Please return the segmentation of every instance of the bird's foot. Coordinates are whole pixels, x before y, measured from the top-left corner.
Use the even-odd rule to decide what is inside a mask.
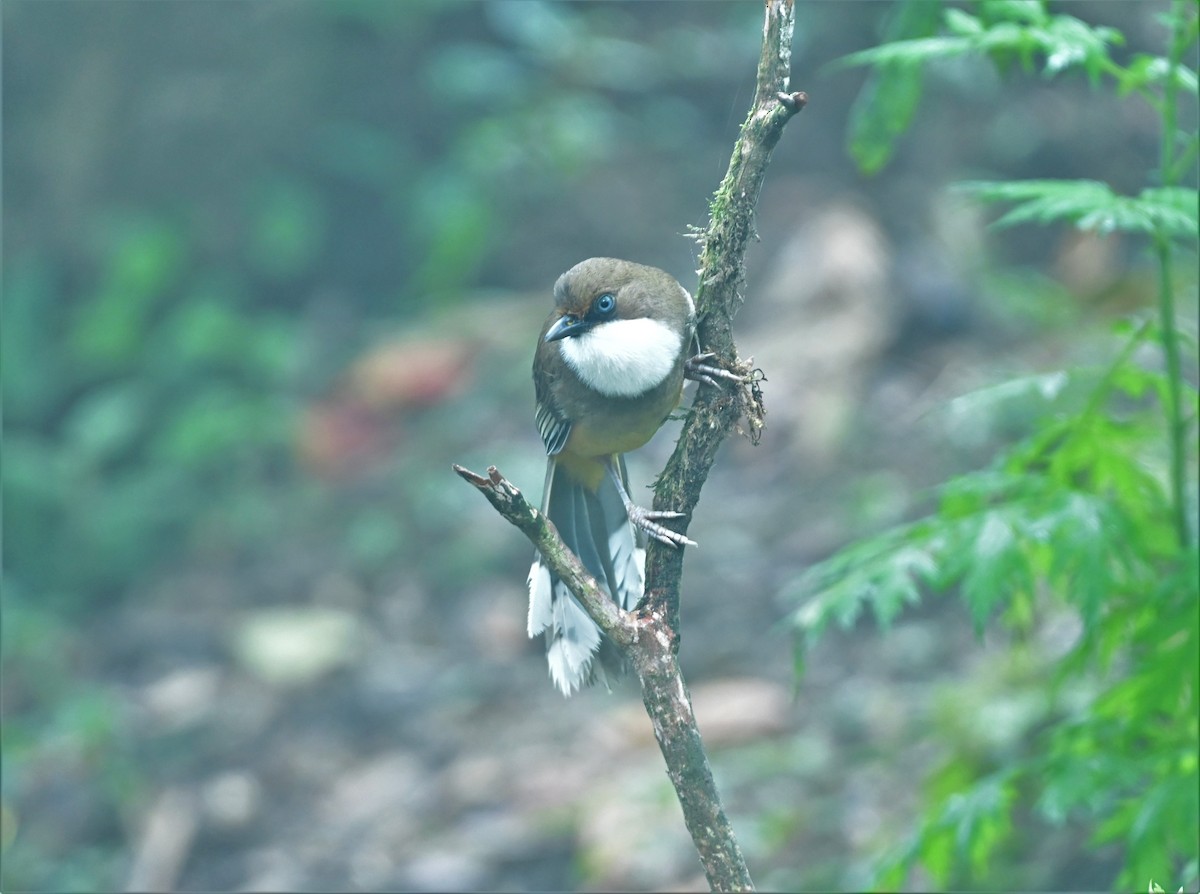
[[[685,535],[670,529],[658,523],[659,519],[670,519],[684,517],[684,513],[666,510],[649,510],[631,503],[626,506],[626,510],[631,523],[651,537],[667,545],[679,548],[689,545],[694,547],[699,545]]]
[[[694,546],[698,545],[685,535],[659,524],[658,520],[685,518],[685,513],[671,510],[649,510],[634,504],[628,493],[616,464],[611,459],[607,465],[608,473],[619,494],[631,524],[659,542],[679,548],[689,545]]]
[[[685,378],[704,383],[714,387],[719,387],[719,380],[732,383],[742,384],[750,380],[748,376],[727,370],[714,361],[716,357],[715,352],[703,352],[685,360],[684,372]]]

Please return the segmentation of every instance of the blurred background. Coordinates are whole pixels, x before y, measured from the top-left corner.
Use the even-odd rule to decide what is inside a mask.
[[[606,254],[661,266],[694,288],[695,242],[752,93],[762,18],[758,3],[339,2],[6,2],[3,11],[4,520],[2,878],[9,890],[703,889],[703,879],[632,681],[564,700],[550,684],[540,644],[524,636],[529,544],[449,469],[495,465],[536,500],[545,462],[532,419],[531,352],[557,275],[584,257]],[[759,447],[731,436],[703,494],[686,567],[681,656],[721,790],[758,884],[769,889],[855,887],[871,859],[914,824],[922,778],[969,716],[1016,737],[1027,717],[997,671],[1003,644],[977,638],[958,603],[934,600],[902,618],[885,639],[869,623],[821,643],[797,689],[781,591],[813,560],[918,510],[931,484],[984,462],[1018,419],[964,426],[935,408],[972,387],[1086,358],[1112,318],[1153,302],[1150,259],[1124,243],[1056,228],[987,232],[984,211],[946,186],[968,178],[1089,177],[1135,193],[1158,158],[1153,111],[1090,88],[1082,77],[1000,79],[989,65],[967,61],[931,72],[916,120],[888,168],[864,177],[846,153],[847,121],[867,73],[828,64],[881,41],[891,3],[798,3],[792,83],[811,97],[774,154],[759,211],[737,344],[766,374],[767,427]],[[1003,886],[1089,890],[1109,885],[1115,856],[1086,849],[1088,830],[1069,825],[1021,838],[997,876]],[[1073,2],[1071,15],[1122,29],[1130,51],[1162,51],[1161,2]],[[651,482],[674,442],[672,425],[629,462],[636,487]]]

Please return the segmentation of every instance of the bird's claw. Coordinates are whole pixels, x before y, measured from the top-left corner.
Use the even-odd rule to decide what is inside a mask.
[[[684,517],[684,513],[667,510],[650,510],[634,505],[627,508],[628,515],[631,523],[643,531],[649,536],[667,545],[679,548],[689,545],[694,546],[698,545],[685,535],[667,528],[655,521],[659,519],[670,519]]]
[[[732,372],[713,362],[716,357],[715,352],[704,352],[685,360],[684,372],[685,378],[704,383],[714,387],[719,387],[719,380],[739,384],[749,381],[749,376]]]

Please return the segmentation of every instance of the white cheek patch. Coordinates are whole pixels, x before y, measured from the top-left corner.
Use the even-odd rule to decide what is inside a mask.
[[[586,385],[605,395],[615,397],[635,397],[662,383],[675,367],[681,348],[681,335],[665,324],[648,318],[603,322],[582,335],[562,339],[559,344],[562,357]]]

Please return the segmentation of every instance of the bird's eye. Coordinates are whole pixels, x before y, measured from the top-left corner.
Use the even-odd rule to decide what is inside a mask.
[[[610,317],[616,311],[616,299],[614,295],[610,293],[604,293],[597,298],[593,305],[593,310],[599,317],[604,318]]]

